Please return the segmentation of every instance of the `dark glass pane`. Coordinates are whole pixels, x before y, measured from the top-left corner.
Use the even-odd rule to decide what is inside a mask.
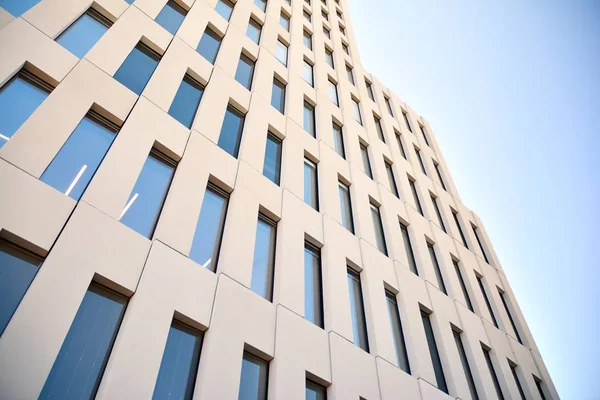
[[[419,125],[422,135],[427,146],[431,146],[430,145],[425,129],[422,125]]]
[[[351,311],[351,315],[353,327],[354,344],[366,351],[369,352],[369,348],[365,315],[361,284],[360,275],[349,268],[348,269],[347,274],[349,289]]]
[[[262,29],[261,25],[256,22],[252,19],[250,19],[249,23],[247,28],[246,35],[257,44],[259,43],[261,34],[261,29]]]
[[[218,144],[219,147],[227,152],[234,157],[237,158],[241,141],[242,133],[244,122],[244,116],[231,106],[228,106],[220,134]]]
[[[394,115],[390,99],[386,97],[383,99],[385,100],[388,111],[391,116],[395,116]]]
[[[399,134],[396,134],[396,138],[400,153],[405,160],[407,158],[406,155],[404,148],[402,144],[401,138]]]
[[[423,215],[423,211],[421,206],[416,188],[415,183],[413,180],[409,179],[409,183],[413,197],[414,202],[418,212],[422,215]]]
[[[517,367],[509,364],[513,377],[515,381],[515,383],[518,389],[521,400],[526,400],[526,398],[524,392],[517,374],[516,368]]]
[[[333,129],[334,147],[335,151],[343,158],[345,159],[345,153],[342,129],[341,127],[334,123],[333,124]]]
[[[227,21],[229,21],[233,10],[234,4],[227,0],[220,0],[217,2],[216,9],[217,13],[218,13]]]
[[[274,79],[273,84],[272,90],[271,105],[281,113],[283,114],[285,110],[285,95],[286,87],[283,83],[276,79]]]
[[[441,173],[439,164],[434,164],[435,168],[439,181],[440,184],[445,191],[447,191],[447,189],[446,187]]]
[[[545,397],[544,391],[542,387],[542,381],[537,378],[534,375],[534,378],[539,395],[542,400],[546,400],[546,395]]]
[[[273,222],[259,214],[257,226],[251,282],[251,290],[270,301],[272,300],[275,251],[276,231],[276,227]]]
[[[470,297],[467,290],[460,268],[457,262],[453,260],[453,264],[455,268],[456,273],[458,277],[461,288],[468,308],[471,312],[473,312],[473,308]]]
[[[401,231],[403,238],[403,240],[408,261],[411,271],[417,275],[418,275],[418,271],[416,261],[412,247],[410,236],[408,231],[408,227],[401,223],[400,224]]]
[[[427,175],[426,169],[421,156],[420,150],[419,150],[415,148],[415,152],[417,156],[417,158],[419,162],[420,167],[423,173],[423,174]]]
[[[353,218],[352,214],[350,193],[348,187],[340,183],[339,184],[339,192],[341,213],[342,225],[348,230],[352,233],[354,233]]]
[[[336,83],[335,85],[332,81],[328,81],[328,92],[330,100],[337,106],[339,106],[339,102]]]
[[[305,101],[304,104],[304,119],[303,123],[305,131],[312,135],[310,136],[316,137],[315,126],[315,110],[313,106]]]
[[[433,366],[437,384],[437,388],[448,394],[448,388],[446,383],[444,374],[439,353],[429,315],[421,311],[421,315],[428,344],[431,359]]]
[[[90,9],[78,19],[59,36],[56,41],[76,56],[82,58],[96,43],[108,29],[108,22],[94,10]]]
[[[458,219],[458,214],[454,212],[453,213],[453,217],[460,235],[461,237],[462,242],[465,247],[468,248],[468,245],[462,229],[460,223]]]
[[[505,294],[499,291],[499,295],[500,297],[508,317],[516,337],[519,343],[523,344],[522,340],[520,336],[516,325],[509,308],[505,297]]]
[[[191,128],[193,122],[203,94],[204,89],[200,84],[186,74],[183,79],[179,87],[168,113],[174,118],[186,127]]]
[[[478,243],[480,250],[486,262],[486,263],[490,264],[490,263],[487,256],[483,246],[483,244],[480,237],[479,236],[479,232],[477,228],[473,226],[472,226],[474,234]]]
[[[376,129],[378,136],[379,139],[385,143],[385,139],[384,137],[383,130],[380,119],[375,117],[375,121]]]
[[[430,256],[430,257],[434,270],[438,284],[439,288],[443,293],[447,295],[447,291],[445,285],[441,271],[435,252],[433,245],[432,245],[428,243],[428,249]]]
[[[306,385],[306,397],[305,395],[306,400],[327,400],[326,392],[326,388],[322,387],[322,386],[315,383],[307,380]]]
[[[406,112],[403,112],[403,114],[404,120],[409,131],[412,132],[412,128],[408,118],[408,116]]]
[[[399,198],[399,195],[398,190],[396,185],[392,167],[389,163],[385,162],[386,173],[387,173],[390,189],[395,196]]]
[[[268,363],[265,361],[249,353],[245,352],[243,357],[239,393],[238,400],[267,400],[268,380]]]
[[[214,32],[209,28],[205,30],[205,31],[196,49],[200,55],[201,55],[213,65],[215,61],[221,44],[221,38]]]
[[[485,302],[489,312],[492,319],[492,321],[495,327],[498,328],[498,324],[492,308],[488,297],[484,287],[483,282],[481,277],[477,276],[477,278],[478,284],[481,290]]]
[[[151,77],[161,57],[141,43],[138,43],[125,60],[115,74],[114,78],[128,88],[137,94],[140,95]]]
[[[173,35],[176,33],[186,16],[186,11],[181,7],[172,1],[168,1],[156,18],[155,21]]]
[[[305,244],[305,294],[305,318],[309,321],[323,329],[323,309],[322,286],[322,280],[320,254],[320,250],[308,244]]]
[[[220,246],[227,208],[228,199],[220,190],[214,189],[209,185],[205,193],[193,240],[189,257],[206,268],[214,272],[216,271]]]
[[[386,297],[393,337],[398,363],[398,367],[410,375],[410,368],[406,346],[401,322],[396,299],[396,297],[393,293],[386,291]]]
[[[453,331],[454,338],[456,343],[459,355],[467,381],[472,399],[477,400],[479,399],[470,367],[468,361],[461,338],[460,332]]]
[[[379,208],[371,204],[370,209],[371,207],[371,215],[374,228],[376,243],[378,248],[383,254],[387,256],[387,249],[380,213]]]
[[[359,104],[355,101],[353,99],[352,103],[353,107],[353,114],[355,121],[362,125],[362,119]]]
[[[15,17],[19,17],[31,8],[37,4],[41,0],[4,0],[0,2],[0,6]]]
[[[268,134],[267,138],[265,155],[265,159],[263,169],[263,175],[273,182],[278,185],[280,184],[281,156],[282,154],[282,142],[278,138],[271,134]]]
[[[361,156],[363,164],[363,168],[365,173],[369,178],[373,179],[373,178],[367,147],[361,143],[360,146]]]
[[[500,400],[504,400],[504,398],[500,385],[499,381],[494,369],[491,357],[489,350],[484,349],[482,348],[488,369],[493,381],[494,387],[497,395]]]
[[[251,89],[254,70],[255,62],[243,54],[241,54],[238,64],[235,77],[236,81],[243,85],[243,86],[249,90]]]
[[[304,164],[304,201],[316,210],[318,211],[319,207],[318,202],[318,185],[317,168],[315,164],[305,159]]]
[[[441,214],[437,201],[437,199],[433,197],[431,197],[432,203],[434,207],[440,228],[445,232],[446,232],[446,228],[442,218]]]

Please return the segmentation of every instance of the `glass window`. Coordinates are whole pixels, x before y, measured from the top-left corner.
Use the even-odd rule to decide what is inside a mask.
[[[431,146],[430,145],[426,132],[426,131],[423,125],[419,124],[420,130],[422,134],[424,140],[427,146]]]
[[[21,301],[34,278],[42,262],[40,258],[3,240],[0,240],[0,281],[0,336],[1,336]]]
[[[312,35],[308,32],[305,30],[304,29],[303,36],[303,41],[305,46],[311,50],[313,49],[312,42]]]
[[[321,269],[320,250],[306,241],[304,254],[305,268],[305,318],[314,324],[322,328],[324,327],[323,306],[322,273]]]
[[[276,223],[261,213],[258,217],[251,282],[251,290],[269,301],[272,301],[273,284],[275,257],[276,235]]]
[[[457,261],[453,260],[453,264],[459,281],[460,286],[468,308],[472,313],[473,311],[474,313],[472,304],[464,279],[461,270]]]
[[[285,112],[285,101],[286,85],[280,81],[276,78],[274,78],[273,82],[271,102],[271,105],[281,113],[284,114]]]
[[[421,315],[426,337],[428,343],[429,351],[434,370],[435,375],[438,389],[448,394],[448,389],[445,378],[439,353],[434,334],[432,325],[430,320],[430,316],[426,312],[421,311]]]
[[[458,213],[454,211],[452,212],[454,220],[458,230],[461,237],[462,242],[465,247],[468,248],[468,245],[462,229],[460,223],[458,219]]]
[[[191,248],[189,258],[195,261],[212,272],[216,272],[223,230],[225,222],[227,210],[229,195],[209,182],[206,189],[197,223]]]
[[[152,237],[170,186],[171,181],[175,171],[176,163],[157,151],[152,149],[133,188],[128,201],[120,216],[120,221],[127,226],[148,238]]]
[[[234,4],[228,0],[218,0],[216,7],[216,9],[217,13],[223,17],[226,21],[229,21],[234,7]]]
[[[433,244],[427,243],[427,245],[431,261],[433,266],[437,281],[439,289],[445,294],[447,295],[447,291],[445,285],[441,271],[435,252],[435,250]]]
[[[85,294],[73,321],[40,394],[39,399],[63,399],[68,398],[93,399],[96,394],[125,310],[128,300],[124,297],[110,290],[92,283]]]
[[[409,120],[407,112],[403,110],[402,112],[405,123],[410,133],[411,131],[412,133],[412,128]]]
[[[398,191],[393,172],[393,169],[391,164],[384,160],[384,164],[386,169],[386,171],[388,178],[389,185],[392,192],[399,199],[399,195]]]
[[[370,82],[365,80],[366,88],[367,86],[367,91],[369,98],[373,101],[375,101],[374,96],[372,85]]]
[[[25,70],[21,70],[0,89],[0,148],[5,144],[46,98],[52,89],[49,85],[41,81]]]
[[[1,4],[2,8],[17,18],[26,12],[31,8],[35,6],[41,0],[3,0]]]
[[[378,138],[385,143],[385,140],[383,130],[381,123],[381,119],[374,115],[374,120],[376,128],[377,134],[378,134]]]
[[[473,225],[472,224],[472,228],[477,241],[481,252],[486,262],[486,263],[490,264],[486,253],[484,249],[483,243],[479,235],[479,233],[478,228]]]
[[[509,365],[511,369],[511,372],[513,376],[513,378],[518,389],[521,400],[526,400],[526,398],[522,387],[519,380],[516,368],[517,368],[517,366],[512,364],[509,360]]]
[[[168,113],[170,115],[186,127],[191,128],[193,122],[203,94],[204,89],[201,84],[191,77],[186,74],[183,79],[179,87]]]
[[[483,296],[490,315],[492,319],[492,321],[495,327],[498,328],[498,324],[494,313],[489,299],[486,292],[482,279],[483,278],[477,275],[476,274],[477,281]]]
[[[384,255],[388,256],[384,232],[380,212],[379,207],[371,203],[370,205],[371,213],[375,236],[377,247]]]
[[[431,195],[431,200],[435,210],[439,225],[442,230],[442,231],[446,232],[446,228],[442,217],[441,212],[438,205],[437,198],[432,196]]]
[[[536,384],[537,389],[541,399],[544,400],[546,400],[546,395],[545,397],[544,391],[542,387],[542,383],[541,379],[540,379],[535,376],[533,376],[534,380]]]
[[[251,40],[257,44],[259,44],[261,35],[262,26],[257,22],[253,19],[251,18],[249,21],[247,29],[246,34]]]
[[[322,9],[321,12],[322,10],[322,15],[324,19],[324,20],[329,21],[329,17],[327,12],[326,11]]]
[[[498,290],[503,306],[511,324],[511,326],[515,334],[516,338],[520,344],[523,344],[522,340],[520,336],[514,319],[508,305],[505,295],[505,293],[499,290]]]
[[[264,165],[263,168],[263,175],[276,184],[279,185],[280,181],[281,159],[282,155],[282,141],[274,135],[269,132],[267,136]]]
[[[288,50],[288,46],[283,43],[279,40],[277,41],[276,54],[276,58],[285,66],[287,66]]]
[[[330,50],[326,48],[325,50],[326,60],[327,64],[333,68],[335,68],[334,63],[333,52]]]
[[[393,110],[390,98],[389,98],[386,96],[384,96],[384,98],[388,111],[391,116],[394,116]]]
[[[238,111],[233,106],[228,105],[222,127],[220,133],[218,144],[219,147],[227,152],[234,157],[237,158],[241,141],[243,128],[244,124],[245,116]]]
[[[365,313],[364,308],[362,289],[360,274],[349,267],[347,269],[347,275],[349,290],[350,304],[350,308],[353,328],[354,344],[366,351],[369,352],[368,338]]]
[[[479,399],[477,391],[475,385],[473,377],[468,361],[461,337],[461,334],[453,329],[453,334],[454,338],[458,351],[461,361],[463,369],[469,388],[471,396],[473,400],[477,400]]]
[[[318,192],[318,184],[317,165],[309,160],[305,158],[304,161],[304,201],[316,210],[319,211]]]
[[[313,105],[306,101],[304,101],[304,119],[303,124],[304,130],[310,134],[314,137],[316,137],[315,114],[315,109]]]
[[[215,61],[221,44],[221,37],[211,29],[207,28],[201,38],[196,50],[201,55],[213,65]]]
[[[434,161],[434,165],[439,182],[442,187],[446,192],[447,190],[442,175],[439,164]]]
[[[265,12],[266,10],[267,4],[267,0],[254,0],[254,4],[262,11]]]
[[[419,149],[415,147],[414,149],[421,169],[424,175],[427,175],[427,171],[426,171],[424,163]]]
[[[284,13],[282,11],[280,14],[280,25],[287,31],[289,31],[290,27],[290,17]]]
[[[139,42],[131,52],[117,71],[114,76],[115,79],[138,95],[140,95],[148,82],[160,60],[160,56],[143,43]]]
[[[348,230],[352,233],[354,233],[353,219],[352,212],[351,200],[349,187],[342,183],[338,181],[340,202],[341,213],[341,217],[342,225]]]
[[[334,149],[341,157],[345,159],[345,153],[344,142],[343,138],[342,127],[333,122],[332,124],[333,132],[334,145]]]
[[[386,299],[394,343],[397,357],[398,367],[409,374],[411,373],[405,341],[400,317],[396,297],[394,294],[387,290],[385,290]]]
[[[312,87],[314,87],[314,77],[313,66],[306,61],[304,61],[303,64],[303,79]]]
[[[346,32],[344,26],[343,26],[340,24],[338,24],[339,29],[343,36],[344,34],[345,36]],[[341,44],[345,45],[344,43]]]
[[[412,246],[409,232],[407,226],[401,223],[400,224],[401,232],[403,237],[403,241],[405,249],[407,256],[408,263],[411,271],[417,275],[419,275],[417,265]]]
[[[495,390],[497,395],[500,400],[504,400],[504,398],[500,385],[497,375],[496,375],[492,360],[491,358],[490,351],[482,347],[487,366],[488,366],[489,372],[492,378]]]
[[[395,135],[399,150],[401,154],[404,159],[407,159],[403,144],[402,145],[402,140],[400,136],[400,134],[396,133]]]
[[[268,362],[265,361],[247,352],[244,352],[242,364],[239,393],[238,400],[267,400],[268,384]]]
[[[254,71],[255,66],[255,62],[248,57],[242,53],[239,60],[237,68],[235,77],[236,81],[243,85],[243,86],[249,90],[251,89]]]
[[[353,115],[354,119],[361,125],[362,125],[362,119],[359,105],[357,101],[353,99],[352,98]]]
[[[337,106],[339,107],[339,101],[337,89],[337,85],[331,81],[329,79],[328,84],[328,92],[330,100]]]
[[[153,399],[169,399],[192,400],[203,339],[203,334],[200,332],[174,320],[170,327],[155,387],[154,388]]]
[[[371,169],[367,146],[362,143],[360,143],[360,149],[363,168],[364,173],[370,178],[373,179],[372,171]]]
[[[353,73],[353,69],[347,65],[346,64],[346,68],[348,79],[352,85],[355,85],[354,77]]]
[[[82,58],[96,43],[104,34],[111,25],[110,21],[95,10],[90,7],[85,13],[57,37],[56,41],[76,56]]]
[[[178,4],[173,1],[168,1],[156,18],[155,21],[173,35],[176,33],[185,18],[187,11]]]
[[[342,47],[344,52],[348,55],[350,55],[350,53],[349,46],[346,44],[342,42]],[[344,31],[343,33],[345,34]]]
[[[419,199],[415,183],[416,182],[409,177],[409,183],[413,197],[414,202],[418,212],[423,216],[423,212]]]
[[[307,379],[306,384],[306,394],[305,396],[306,400],[327,400],[326,392],[326,388]]]
[[[331,38],[330,30],[327,27],[323,26],[323,31],[325,35],[328,39],[332,39]]]
[[[303,16],[310,22],[312,22],[312,17],[311,12],[310,14],[307,10],[303,10]]]
[[[90,111],[69,137],[58,153],[39,179],[75,200],[80,199],[111,145],[117,133],[117,127],[107,121],[96,113]]]

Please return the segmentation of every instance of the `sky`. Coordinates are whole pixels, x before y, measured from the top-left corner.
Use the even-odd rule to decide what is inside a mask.
[[[475,0],[449,1],[415,0],[348,0],[350,14],[363,66],[431,124],[463,203],[481,217],[561,398],[583,400],[600,398],[600,292],[600,267],[595,257],[596,246],[600,246],[600,214],[596,206],[600,191],[600,1]]]

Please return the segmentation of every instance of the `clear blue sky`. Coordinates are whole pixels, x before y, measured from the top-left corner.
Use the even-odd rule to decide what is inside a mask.
[[[482,218],[561,397],[565,399],[600,399],[600,267],[596,253],[600,247],[600,216],[598,210],[600,185],[600,1],[512,0],[492,1],[348,0],[363,65],[431,123],[463,202]]]

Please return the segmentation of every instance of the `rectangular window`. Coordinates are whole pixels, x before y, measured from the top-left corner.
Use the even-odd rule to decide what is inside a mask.
[[[409,118],[407,112],[403,110],[402,112],[404,120],[408,130],[412,133],[412,129]]]
[[[405,159],[407,159],[405,150],[404,149],[404,145],[403,147],[401,136],[396,131],[395,135],[398,146],[401,156]]]
[[[349,82],[353,85],[355,85],[354,75],[353,74],[353,70],[350,66],[346,65],[346,69]]]
[[[427,171],[426,171],[424,163],[419,149],[415,147],[414,148],[415,152],[421,169],[424,175],[427,175]]]
[[[263,175],[279,186],[280,182],[281,161],[282,155],[282,142],[279,138],[269,132],[267,136],[264,165],[263,168]]]
[[[174,174],[176,166],[175,162],[157,151],[152,149],[144,164],[144,165],[132,190],[127,203],[121,213],[119,220],[125,225],[144,236],[148,238],[152,238],[156,226]]]
[[[252,18],[250,18],[246,33],[246,34],[254,43],[259,44],[261,35],[262,26]]]
[[[231,1],[227,0],[218,0],[216,7],[216,9],[217,13],[223,17],[226,21],[229,21],[234,7],[234,5]]]
[[[508,361],[512,375],[520,395],[521,400],[526,400],[526,398],[517,373],[517,365],[516,365],[509,360]]]
[[[347,269],[347,273],[350,301],[350,307],[353,330],[354,344],[369,353],[368,337],[364,307],[362,289],[360,274],[349,267]]]
[[[322,273],[321,266],[320,249],[305,241],[305,275],[305,319],[322,328],[324,327],[323,304]]]
[[[499,381],[494,369],[490,353],[490,350],[488,350],[482,347],[482,349],[489,371],[490,374],[493,381],[494,387],[497,395],[500,400],[504,400],[504,398],[500,385]]]
[[[285,66],[287,66],[288,54],[288,46],[280,41],[281,40],[278,40],[276,46],[276,58]]]
[[[388,181],[390,188],[391,192],[398,198],[399,198],[399,194],[395,180],[393,170],[393,168],[391,164],[384,160],[384,164],[386,169],[386,172],[388,177]]]
[[[486,262],[487,263],[491,265],[484,249],[483,243],[479,235],[479,233],[478,228],[473,225],[471,225],[475,236],[479,246],[481,252]]]
[[[236,71],[235,77],[236,81],[243,85],[246,89],[251,90],[252,83],[255,66],[255,62],[248,57],[242,53],[240,57]]]
[[[389,98],[386,96],[384,96],[385,104],[386,102],[387,109],[389,113],[393,118],[394,115],[393,110],[390,98]]]
[[[372,171],[371,169],[367,146],[362,143],[360,143],[360,149],[363,168],[364,173],[370,178],[373,179]]]
[[[318,184],[317,165],[311,161],[305,158],[304,161],[304,201],[317,211],[319,210],[318,191]]]
[[[221,44],[222,38],[210,28],[207,28],[201,38],[196,50],[201,55],[208,61],[213,65],[215,61]]]
[[[422,310],[421,312],[421,316],[429,349],[429,351],[434,371],[438,389],[448,394],[448,389],[438,349],[436,342],[434,333],[432,325],[430,320],[430,316]]]
[[[330,80],[328,82],[328,94],[330,99],[335,105],[339,107],[339,101],[337,89],[337,85]]]
[[[369,98],[373,101],[375,101],[374,94],[371,82],[365,80],[366,88],[367,86],[367,91]]]
[[[189,258],[195,261],[212,272],[216,272],[221,243],[229,199],[230,195],[211,183],[209,183],[206,189],[197,223],[189,256]]]
[[[303,16],[309,21],[307,22],[312,22],[312,14],[306,10],[304,8],[303,12]],[[310,47],[311,49],[312,51],[312,47]]]
[[[239,393],[238,400],[267,400],[268,386],[268,376],[269,366],[268,362],[245,351],[243,357]]]
[[[439,164],[434,161],[434,167],[436,171],[437,176],[440,184],[445,191],[447,191],[442,175]]]
[[[203,334],[196,330],[173,319],[168,335],[156,383],[154,388],[153,399],[171,399],[192,400],[203,339]]]
[[[433,196],[431,196],[431,200],[438,220],[438,223],[443,232],[447,233],[446,229],[441,213],[441,212],[438,205],[437,198]]]
[[[284,114],[285,112],[285,103],[286,85],[276,78],[274,78],[273,81],[272,94],[271,101],[271,105],[281,113]]]
[[[114,76],[116,80],[138,95],[140,95],[147,84],[155,69],[161,57],[147,46],[139,42],[127,57]]]
[[[311,50],[313,49],[312,40],[312,34],[311,34],[305,30],[303,32],[303,42],[305,46]]]
[[[402,325],[398,309],[398,305],[395,295],[389,291],[385,290],[386,299],[392,332],[393,339],[397,357],[398,367],[409,374],[411,373]]]
[[[244,124],[245,116],[230,105],[228,105],[222,127],[220,133],[218,144],[219,147],[237,159],[241,141],[243,128]]]
[[[20,17],[23,14],[36,5],[41,0],[4,0],[2,3],[2,8],[12,15],[16,18]]]
[[[326,11],[322,9],[321,12],[322,10],[322,15],[325,21],[329,21],[329,17],[327,12]]]
[[[306,400],[327,400],[326,388],[307,379],[306,384],[306,391],[305,396]]]
[[[304,101],[304,105],[303,126],[304,130],[310,134],[311,136],[316,137],[315,109],[313,105],[306,101]]]
[[[430,257],[434,270],[438,284],[439,289],[445,294],[447,295],[447,291],[445,285],[441,271],[435,252],[435,250],[433,244],[427,243],[427,245]]]
[[[523,343],[518,330],[515,322],[510,311],[508,304],[505,297],[505,293],[501,291],[498,288],[499,295],[500,297],[506,313],[508,317],[516,337],[516,338],[520,344],[524,344]]]
[[[334,63],[333,52],[330,50],[326,48],[325,50],[326,60],[327,64],[332,68],[335,68]]]
[[[331,35],[330,31],[327,27],[323,26],[323,31],[325,35],[328,39],[331,39]]]
[[[287,31],[289,31],[290,27],[290,17],[284,13],[282,11],[280,14],[280,25]]]
[[[1,336],[28,289],[42,263],[42,259],[24,249],[19,248],[4,240],[0,240],[0,275],[2,278],[0,281],[0,336]]]
[[[460,286],[468,308],[471,312],[474,312],[471,300],[460,268],[458,262],[455,260],[453,260],[453,264],[459,281]]]
[[[409,177],[409,183],[413,197],[414,202],[418,212],[422,215],[423,215],[423,211],[420,202],[415,183],[415,181]]]
[[[373,225],[377,247],[384,255],[388,255],[386,242],[379,207],[371,203],[370,206]]]
[[[455,222],[457,228],[459,232],[463,244],[467,249],[468,247],[468,245],[464,234],[459,221],[458,217],[458,213],[453,210],[452,209],[453,218]]]
[[[344,52],[348,55],[350,55],[350,53],[349,46],[346,44],[342,42],[342,47]],[[342,33],[345,34],[345,32]]]
[[[352,211],[350,192],[349,187],[342,183],[338,181],[340,202],[342,224],[346,229],[352,233],[354,233],[354,229]]]
[[[461,338],[461,334],[453,329],[453,334],[463,369],[469,388],[472,400],[477,400],[479,399],[475,384],[472,373],[470,368],[465,350]]]
[[[477,281],[483,296],[490,315],[493,323],[496,328],[498,328],[498,324],[495,316],[490,302],[483,284],[482,277],[476,275]]]
[[[303,79],[312,87],[314,87],[314,75],[313,66],[310,64],[305,60],[303,62]]]
[[[273,287],[273,282],[275,263],[276,230],[277,224],[269,218],[260,213],[258,217],[253,263],[251,285],[251,290],[269,301],[272,301]]]
[[[124,297],[108,289],[92,283],[85,294],[41,392],[40,398],[53,399],[71,398],[86,399],[93,399],[96,394],[122,320],[128,300]]]
[[[332,125],[333,129],[334,149],[341,157],[345,159],[345,152],[343,136],[342,127],[333,122]]]
[[[173,35],[176,33],[185,18],[187,11],[178,4],[170,0],[166,4],[156,18],[155,21]],[[220,5],[224,0],[219,0]],[[219,11],[219,7],[217,5],[217,11]],[[231,13],[231,8],[229,11],[229,16]],[[228,20],[228,16],[226,19]]]
[[[352,99],[353,115],[355,121],[362,125],[362,119],[360,109],[360,107],[357,100]]]
[[[173,101],[167,113],[188,128],[191,128],[204,91],[203,86],[190,76],[186,74],[183,79],[180,85]]]
[[[381,119],[374,115],[374,120],[378,137],[381,141],[385,143],[385,140],[383,130],[381,123]]]
[[[417,265],[412,246],[409,232],[407,226],[402,223],[400,223],[401,232],[403,237],[403,241],[405,249],[407,256],[408,263],[411,271],[417,275],[419,275]]]
[[[267,0],[254,0],[254,4],[262,11],[265,12],[266,10],[267,4]]]
[[[427,136],[426,131],[423,125],[419,124],[420,130],[424,139],[425,142],[427,146],[431,147]]]
[[[90,7],[85,13],[74,22],[56,38],[56,42],[60,44],[66,49],[79,58],[81,58],[91,49],[111,26],[113,23],[97,11]]]
[[[346,31],[344,27],[345,26],[343,26],[340,24],[338,24],[339,29],[342,34],[342,35],[346,35]]]
[[[544,391],[542,387],[542,383],[541,379],[540,379],[535,376],[533,376],[534,380],[536,384],[537,389],[541,399],[544,400],[546,400],[546,395],[545,397]]]

